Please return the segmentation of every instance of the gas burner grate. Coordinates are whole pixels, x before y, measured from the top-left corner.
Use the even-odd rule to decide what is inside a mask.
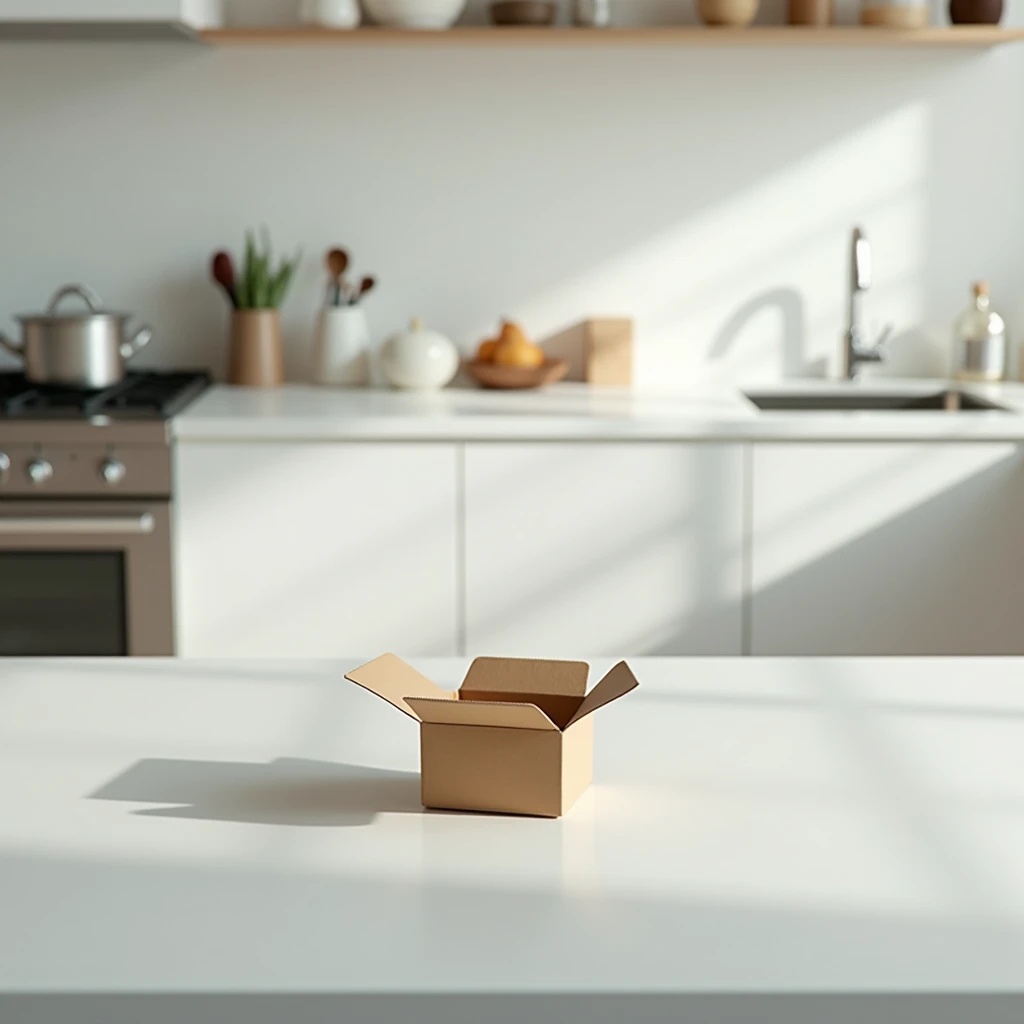
[[[22,374],[0,374],[0,417],[32,419],[91,419],[101,417],[116,419],[164,419],[175,415],[210,384],[211,378],[205,371],[151,372],[143,371],[129,374],[122,382],[105,389],[91,391],[57,388],[30,384]]]

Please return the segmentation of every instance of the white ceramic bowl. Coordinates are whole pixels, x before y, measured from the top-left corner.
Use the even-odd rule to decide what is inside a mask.
[[[467,0],[364,0],[365,8],[373,20],[380,25],[399,28],[428,29],[443,29],[451,27],[458,19],[464,10]]]

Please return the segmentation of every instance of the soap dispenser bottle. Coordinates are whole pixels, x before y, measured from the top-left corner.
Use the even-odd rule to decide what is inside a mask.
[[[977,282],[973,287],[974,301],[956,321],[954,334],[952,371],[955,379],[965,381],[1000,381],[1006,378],[1008,349],[1005,324],[1001,316],[990,308],[989,285],[985,282]]]

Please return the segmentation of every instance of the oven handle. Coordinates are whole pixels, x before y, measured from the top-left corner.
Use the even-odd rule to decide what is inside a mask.
[[[149,512],[133,516],[71,516],[65,517],[49,514],[37,516],[0,517],[0,535],[22,534],[69,535],[140,535],[152,533],[155,525],[153,517]]]

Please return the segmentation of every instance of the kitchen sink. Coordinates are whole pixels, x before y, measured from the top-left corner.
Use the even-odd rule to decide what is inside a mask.
[[[994,411],[1010,412],[1006,407],[964,392],[953,390],[943,390],[929,394],[882,393],[747,393],[746,397],[760,410],[802,412],[854,411],[913,412],[932,411],[945,413]]]

